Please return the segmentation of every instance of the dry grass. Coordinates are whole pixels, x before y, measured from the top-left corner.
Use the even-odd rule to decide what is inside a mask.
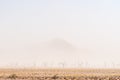
[[[0,80],[120,80],[120,70],[116,69],[0,69]]]

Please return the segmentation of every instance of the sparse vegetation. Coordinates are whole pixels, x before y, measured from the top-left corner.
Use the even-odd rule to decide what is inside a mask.
[[[57,74],[53,76],[52,79],[58,79],[59,77],[58,78]]]
[[[15,74],[11,74],[11,75],[7,77],[11,79],[16,79],[17,77],[17,75]]]

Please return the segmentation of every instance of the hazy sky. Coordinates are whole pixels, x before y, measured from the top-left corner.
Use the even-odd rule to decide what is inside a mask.
[[[46,40],[46,41],[53,38],[59,38],[64,39],[74,45],[80,48],[84,48],[89,50],[93,52],[94,53],[89,52],[87,52],[93,56],[91,58],[87,57],[84,61],[90,62],[93,63],[102,63],[106,62],[111,63],[113,62],[118,64],[120,61],[119,57],[120,55],[120,21],[120,1],[118,0],[0,0],[0,61],[1,65],[12,64],[16,63],[14,62],[19,62],[19,63],[30,61],[31,62],[30,60],[33,56],[33,54],[26,54],[24,50],[17,50],[24,47],[26,44],[31,45],[39,43],[42,41]],[[49,57],[52,54],[48,54]],[[18,56],[21,57],[19,60]],[[35,61],[34,59],[35,57],[34,56],[33,61]],[[78,55],[81,56],[81,54]],[[41,53],[40,56],[42,55]],[[78,59],[80,62],[79,58]],[[20,61],[22,58],[21,62]]]

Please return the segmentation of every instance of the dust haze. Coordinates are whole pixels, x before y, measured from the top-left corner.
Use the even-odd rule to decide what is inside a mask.
[[[42,67],[70,67],[81,68],[85,67],[96,68],[119,68],[120,66],[120,57],[119,59],[120,53],[120,38],[119,33],[120,35],[120,25],[119,21],[120,17],[120,13],[119,8],[120,8],[119,1],[117,0],[73,0],[49,0],[19,0],[21,1],[15,0],[0,0],[0,67],[37,67],[35,68]]]

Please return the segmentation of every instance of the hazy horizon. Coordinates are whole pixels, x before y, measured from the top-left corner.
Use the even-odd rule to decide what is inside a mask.
[[[120,10],[119,12],[120,4],[119,6],[120,1],[118,0],[63,0],[0,0],[0,66],[12,66],[17,64],[25,66],[30,66],[36,64],[36,66],[40,66],[43,63],[48,63],[49,65],[56,64],[56,65],[62,62],[64,62],[70,66],[76,64],[74,65],[79,64],[82,62],[84,63],[84,67],[88,66],[87,63],[93,67],[105,67],[105,64],[110,64],[106,66],[109,67],[113,67],[115,66],[119,68],[120,66],[120,35],[119,37],[120,31],[120,25],[119,21],[120,17]],[[54,44],[54,39],[57,39],[56,43]],[[69,53],[72,48],[74,52]],[[73,49],[73,45],[77,49],[75,50]],[[67,47],[68,48],[64,48],[66,45]],[[51,44],[52,39],[53,41]],[[52,49],[53,51],[50,50]],[[49,52],[44,52],[47,51]]]

